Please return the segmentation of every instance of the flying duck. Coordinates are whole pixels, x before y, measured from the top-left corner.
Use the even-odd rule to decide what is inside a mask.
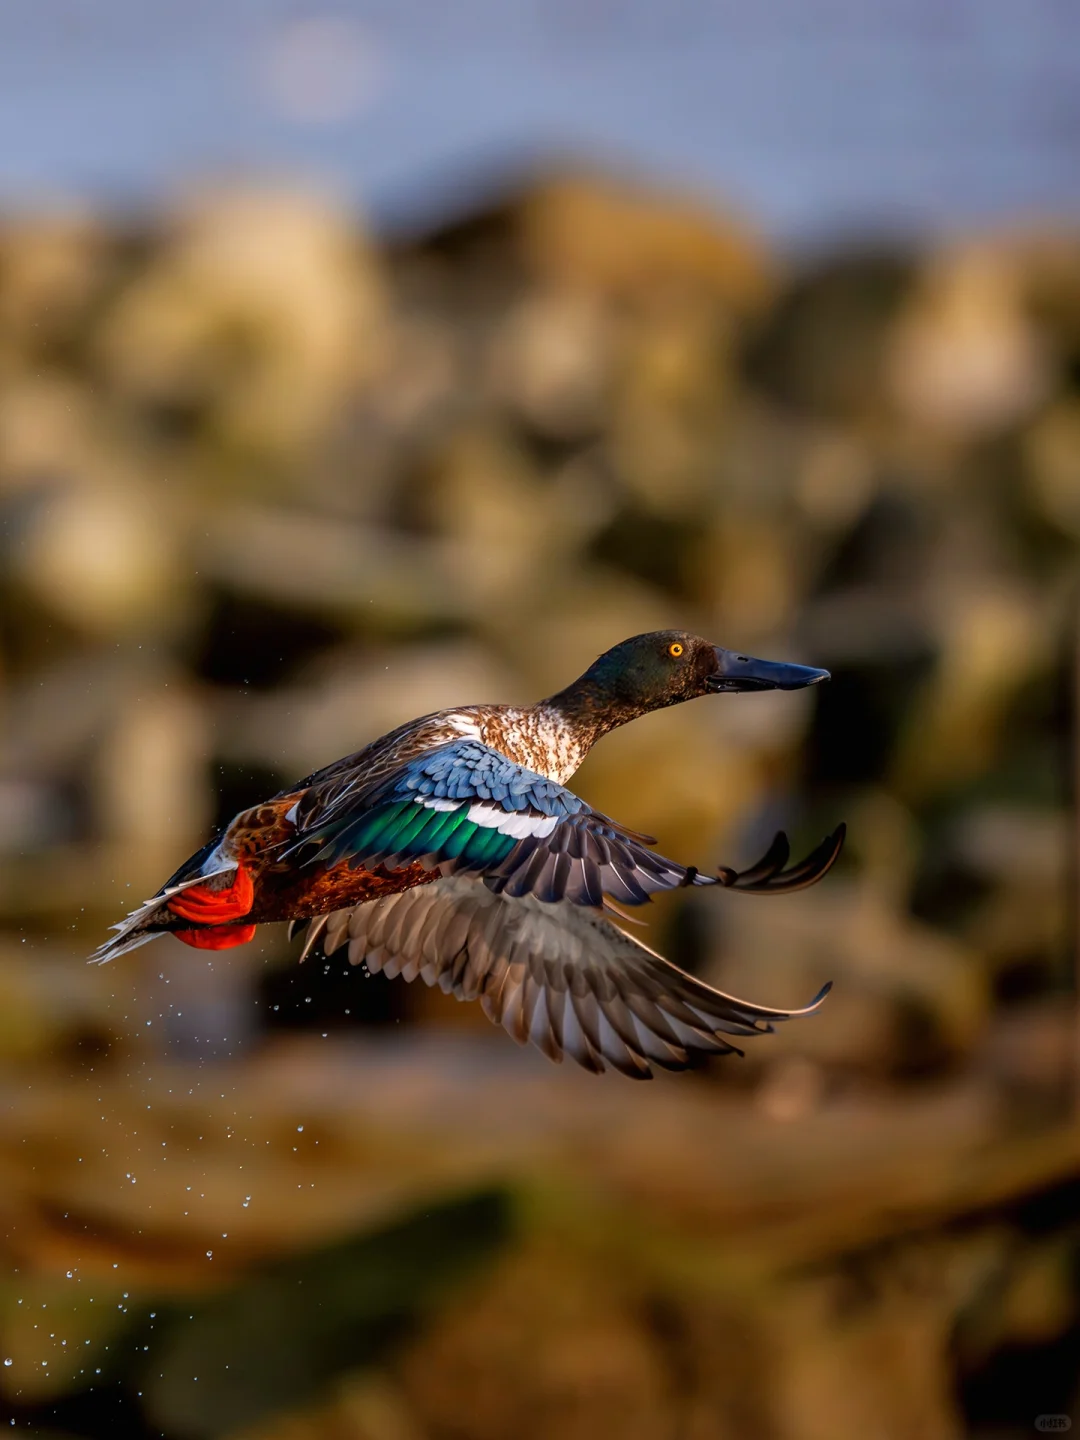
[[[762,896],[789,893],[820,881],[835,862],[845,837],[842,825],[801,862],[788,867],[789,843],[780,833],[762,860],[747,870],[704,873],[656,854],[653,840],[595,811],[565,786],[598,738],[645,713],[713,693],[805,688],[829,678],[827,670],[750,658],[677,630],[633,636],[603,654],[570,686],[533,706],[481,705],[437,712],[409,722],[235,818],[122,923],[92,958],[106,962],[166,932],[196,949],[221,949],[247,943],[262,922],[285,921],[308,932],[301,959],[319,942],[327,955],[347,946],[350,962],[411,981],[418,976],[463,1000],[479,999],[489,1019],[558,1062],[566,1055],[595,1073],[609,1065],[634,1078],[651,1078],[653,1066],[683,1070],[700,1054],[737,1051],[725,1038],[770,1033],[774,1022],[815,1011],[830,986],[801,1010],[769,1009],[726,995],[676,967],[611,921],[660,890],[715,885]]]

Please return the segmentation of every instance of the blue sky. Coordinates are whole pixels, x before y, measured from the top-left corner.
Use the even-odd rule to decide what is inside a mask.
[[[796,241],[859,231],[933,232],[988,220],[1080,213],[1080,8],[1071,0],[666,0],[344,0],[334,5],[272,0],[37,0],[0,7],[0,203],[74,197],[141,205],[197,178],[244,174],[303,177],[332,187],[387,224],[421,218],[463,205],[489,175],[550,154],[597,160],[725,200],[781,240]]]

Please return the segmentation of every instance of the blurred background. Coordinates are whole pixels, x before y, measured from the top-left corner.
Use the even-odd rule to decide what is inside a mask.
[[[1080,1419],[1080,1135],[1073,937],[1077,552],[1080,524],[1080,19],[1066,3],[677,0],[276,3],[42,0],[0,13],[0,1424],[31,1436],[187,1440],[848,1440],[1010,1440]],[[560,687],[621,637],[675,625],[756,654],[829,666],[833,683],[807,693],[722,698],[653,715],[603,741],[575,788],[688,863],[749,863],[783,826],[804,849],[845,818],[844,863],[815,891],[768,903],[738,896],[668,897],[650,910],[648,941],[708,980],[762,1003],[797,1006],[834,979],[824,1010],[729,1060],[646,1086],[557,1069],[443,995],[310,958],[270,926],[249,947],[207,956],[165,938],[101,970],[84,962],[111,925],[234,812],[412,716],[465,701],[529,701]]]

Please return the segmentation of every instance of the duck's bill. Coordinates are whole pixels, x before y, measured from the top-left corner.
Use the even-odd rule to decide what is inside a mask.
[[[707,688],[713,693],[757,691],[777,689],[792,690],[806,687],[830,679],[828,670],[790,663],[769,661],[743,655],[716,647],[717,670],[706,682]]]

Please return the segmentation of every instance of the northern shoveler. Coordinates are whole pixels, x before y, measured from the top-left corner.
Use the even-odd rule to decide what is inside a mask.
[[[635,1078],[649,1078],[652,1066],[685,1069],[694,1053],[736,1050],[724,1037],[771,1032],[774,1022],[816,1010],[829,986],[801,1011],[759,1007],[713,989],[647,948],[607,918],[672,887],[717,885],[759,895],[787,893],[812,885],[832,867],[844,840],[842,825],[803,861],[785,870],[789,848],[781,833],[760,863],[741,873],[725,867],[709,875],[656,854],[652,840],[595,811],[564,786],[595,742],[607,732],[651,711],[712,693],[801,688],[828,679],[828,671],[742,656],[679,630],[634,636],[606,652],[571,686],[530,707],[479,705],[424,715],[236,817],[124,922],[92,958],[106,962],[167,931],[195,948],[218,949],[246,943],[261,922],[284,921],[309,929],[301,960],[318,941],[327,955],[347,945],[350,962],[410,980],[418,976],[463,1000],[479,999],[487,1015],[522,1043],[530,1041],[556,1062],[565,1054],[597,1073],[608,1064]]]

